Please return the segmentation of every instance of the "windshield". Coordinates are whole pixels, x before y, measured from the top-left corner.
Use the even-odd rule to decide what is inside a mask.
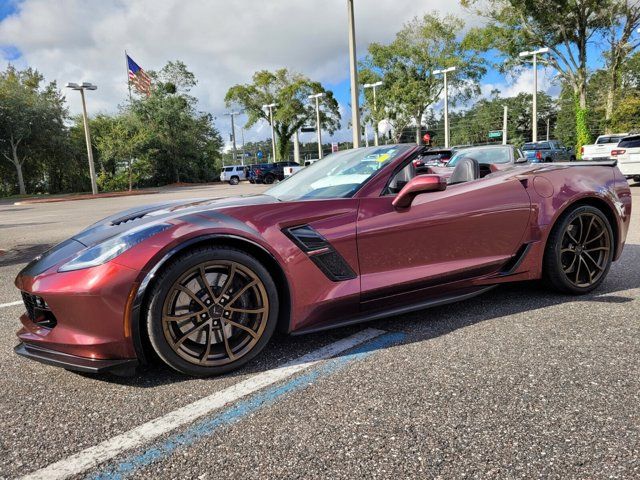
[[[476,148],[466,148],[455,153],[447,165],[449,167],[455,166],[459,159],[464,158],[472,158],[476,160],[481,164],[488,164],[509,163],[511,160],[510,147],[492,147],[490,148],[482,147]]]
[[[413,148],[410,144],[353,149],[335,153],[324,158],[303,169],[267,191],[265,193],[283,201],[307,199],[347,198],[354,194],[367,180],[373,176],[384,166],[402,154]]]
[[[599,137],[595,143],[599,145],[613,143],[618,143],[625,136],[607,136],[605,137]]]

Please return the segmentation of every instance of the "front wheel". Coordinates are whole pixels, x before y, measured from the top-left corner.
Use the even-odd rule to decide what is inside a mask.
[[[150,341],[158,356],[168,365],[179,372],[200,377],[222,374],[237,369],[252,359],[266,346],[276,327],[279,305],[276,287],[271,277],[265,268],[257,259],[242,251],[226,247],[204,247],[189,252],[173,261],[159,276],[151,294],[151,299],[147,313],[147,329]]]
[[[573,209],[562,215],[552,230],[547,243],[544,259],[544,278],[551,287],[560,292],[576,294],[585,294],[597,288],[604,280],[610,268],[614,254],[613,243],[613,232],[608,219],[599,209],[589,206],[582,206]]]
[[[229,182],[231,186],[232,185],[238,185],[239,183],[239,177],[235,176],[231,178]]]
[[[273,184],[275,180],[275,177],[272,175],[267,175],[264,179],[264,183],[267,184]]]

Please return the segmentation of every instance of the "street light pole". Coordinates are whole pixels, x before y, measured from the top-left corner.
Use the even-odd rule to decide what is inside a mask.
[[[537,84],[538,82],[537,55],[546,53],[550,50],[546,47],[544,47],[537,50],[529,52],[529,51],[520,52],[519,57],[524,58],[524,57],[533,56],[534,83],[533,88],[532,113],[532,142],[537,142]]]
[[[367,83],[363,87],[364,89],[371,88],[372,90],[373,96],[374,116],[377,116],[377,104],[376,91],[377,87],[382,86],[384,82],[379,81],[372,84]],[[377,146],[379,145],[378,129],[378,125],[376,124],[374,117],[373,122],[374,130],[374,145]]]
[[[232,136],[233,157],[234,165],[237,160],[237,149],[236,142],[235,127],[234,118],[235,116],[240,114],[240,112],[228,112],[230,113],[225,113],[225,115],[230,116],[231,120]]]
[[[277,161],[276,160],[276,152],[275,137],[275,133],[273,119],[273,108],[277,106],[279,104],[275,103],[264,105],[263,104],[263,108],[267,108],[269,111],[269,115],[271,130],[272,144],[272,148],[273,162]]]
[[[96,195],[98,192],[95,169],[92,151],[90,132],[86,107],[85,90],[96,90],[97,86],[88,82],[84,82],[80,84],[74,83],[67,83],[66,87],[71,89],[80,91],[82,103],[83,116],[83,120],[88,157],[92,194]]]
[[[317,139],[318,145],[318,160],[323,158],[322,146],[322,142],[321,123],[320,114],[319,99],[325,96],[325,93],[319,93],[314,95],[310,95],[308,98],[311,100],[315,100],[316,118]]]
[[[356,42],[355,33],[354,8],[354,0],[347,0],[348,12],[349,36],[350,75],[351,91],[352,126],[353,148],[359,148],[361,143],[361,132],[359,102],[359,93],[357,67]]]
[[[508,141],[507,137],[508,133],[508,106],[504,104],[503,119],[503,139],[502,143],[503,145],[507,145],[507,141]]]
[[[448,84],[447,73],[455,71],[457,67],[450,67],[450,68],[438,70],[434,70],[433,74],[437,75],[439,74],[443,74],[444,86],[444,114],[445,144],[445,148],[449,148],[450,140],[449,124],[448,105]]]

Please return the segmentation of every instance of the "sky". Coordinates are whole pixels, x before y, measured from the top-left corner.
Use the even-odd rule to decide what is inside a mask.
[[[47,81],[56,80],[60,86],[68,82],[89,81],[98,85],[98,91],[88,93],[88,113],[113,112],[127,97],[127,75],[124,50],[144,69],[158,70],[169,60],[181,59],[195,75],[199,83],[191,93],[199,99],[199,109],[214,114],[218,128],[228,141],[230,131],[229,118],[225,116],[224,95],[231,85],[250,82],[253,72],[262,69],[274,70],[283,66],[322,82],[325,88],[333,90],[343,113],[343,128],[324,141],[349,140],[351,136],[347,128],[350,117],[347,12],[345,0],[11,0],[0,0],[0,71],[10,63],[20,68],[30,66],[39,70]],[[358,57],[362,58],[371,42],[390,42],[405,22],[426,12],[451,13],[463,18],[469,26],[479,25],[482,21],[462,9],[456,0],[355,0],[355,16]],[[495,71],[489,71],[482,83],[483,96],[495,88],[510,96],[533,88],[533,76],[526,72],[515,78],[505,78]],[[266,139],[269,135],[268,125],[264,122],[245,132],[245,140]],[[541,72],[539,88],[553,93],[552,72]],[[67,98],[71,114],[81,113],[79,96],[70,91]],[[314,134],[303,134],[302,141],[312,141]]]

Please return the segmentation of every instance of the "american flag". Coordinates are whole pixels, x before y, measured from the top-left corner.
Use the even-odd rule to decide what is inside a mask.
[[[126,57],[127,58],[129,82],[134,86],[136,90],[140,93],[146,94],[148,96],[150,95],[151,79],[141,67],[127,54]]]

